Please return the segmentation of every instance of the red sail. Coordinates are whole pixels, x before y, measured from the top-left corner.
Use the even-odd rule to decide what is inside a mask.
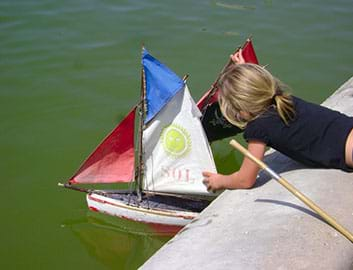
[[[96,183],[130,182],[133,178],[134,166],[134,130],[135,114],[136,106],[122,121],[103,141],[82,165],[75,175],[68,182],[72,184],[83,183],[89,184]]]
[[[252,42],[249,38],[245,43],[242,48],[242,53],[245,61],[248,63],[258,64],[258,62],[256,54],[253,47]],[[217,101],[217,99],[218,93],[216,92],[212,97],[208,98],[208,96],[210,92],[215,86],[218,80],[218,77],[217,79],[213,85],[212,85],[211,89],[206,92],[201,98],[198,102],[197,105],[201,111],[204,107],[205,105],[210,104],[211,104]]]
[[[245,62],[249,63],[258,64],[259,64],[255,51],[252,44],[252,42],[249,38],[249,40],[247,40],[243,47],[243,51],[242,52]]]

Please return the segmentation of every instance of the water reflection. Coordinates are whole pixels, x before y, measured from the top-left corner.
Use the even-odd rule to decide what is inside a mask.
[[[218,6],[224,8],[236,10],[255,10],[256,8],[256,6],[252,5],[233,4],[226,3],[222,2],[216,2],[216,6]]]
[[[104,215],[92,212],[88,212],[86,216],[75,219],[65,220],[62,226],[69,229],[79,240],[91,258],[94,258],[109,269],[136,269],[146,261],[156,251],[174,235],[175,231],[174,232],[168,228],[164,230],[159,227],[160,231],[155,231],[154,228],[147,225]]]

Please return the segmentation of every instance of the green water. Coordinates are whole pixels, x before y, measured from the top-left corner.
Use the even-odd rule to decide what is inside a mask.
[[[57,188],[57,182],[66,180],[97,144],[137,102],[140,82],[140,49],[143,41],[152,54],[168,65],[180,75],[191,74],[188,83],[193,96],[198,99],[209,86],[235,47],[252,35],[260,63],[269,65],[270,70],[293,88],[293,93],[310,101],[321,102],[353,74],[353,0],[331,1],[235,1],[230,0],[208,1],[147,1],[79,0],[75,1],[35,0],[0,0],[0,107],[1,123],[0,132],[1,226],[0,269],[136,269],[170,238],[154,235],[144,226],[91,213],[87,210],[84,194]],[[214,153],[222,171],[232,171],[240,156],[234,154],[226,142],[214,144]]]

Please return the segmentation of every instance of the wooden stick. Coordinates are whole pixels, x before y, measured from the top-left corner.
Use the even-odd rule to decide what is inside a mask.
[[[90,189],[88,189],[75,186],[65,183],[64,184],[60,183],[58,183],[58,186],[61,187],[74,190],[86,193],[90,193],[93,191]]]
[[[282,177],[276,173],[263,162],[254,156],[246,149],[235,140],[234,139],[230,141],[231,146],[232,146],[238,150],[245,156],[256,163],[259,167],[263,169],[296,197],[303,202],[314,211],[328,223],[353,243],[353,235],[333,218],[324,211],[311,200],[293,186],[286,180]]]

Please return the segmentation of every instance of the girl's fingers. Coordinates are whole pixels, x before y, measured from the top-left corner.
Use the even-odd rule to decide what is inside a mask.
[[[208,192],[214,193],[215,191],[212,184],[210,184],[210,179],[208,178],[212,176],[216,174],[215,173],[204,171],[206,172],[202,172],[202,175],[205,177],[202,182],[203,182],[203,183],[206,187]]]
[[[239,56],[238,52],[234,54],[233,57],[233,61],[237,63],[239,62]]]
[[[240,48],[239,55],[239,62],[241,63],[245,63],[245,61],[243,57],[241,49]]]
[[[203,175],[207,178],[202,179],[204,180],[202,181],[205,186],[206,186],[208,192],[209,190],[210,192],[211,186],[209,184],[209,180],[207,176],[204,175],[204,172]]]
[[[205,172],[202,172],[202,174],[204,177],[208,177],[212,175],[213,173],[207,171],[203,171]]]
[[[236,64],[240,64],[245,63],[245,61],[242,55],[242,49],[240,49],[240,50],[233,54],[231,56],[232,61],[236,63]]]

